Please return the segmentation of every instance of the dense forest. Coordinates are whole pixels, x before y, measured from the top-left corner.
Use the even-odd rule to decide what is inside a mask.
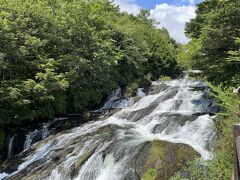
[[[226,0],[222,1],[218,0],[206,0],[198,5],[196,11],[197,17],[188,23],[186,25],[185,32],[187,36],[192,40],[187,46],[181,48],[186,51],[181,51],[179,59],[182,60],[183,64],[187,65],[194,68],[203,70],[206,76],[208,81],[212,82],[215,84],[221,84],[224,86],[231,86],[238,85],[240,80],[239,73],[240,68],[239,59],[239,47],[240,27],[239,23],[240,19],[240,9],[239,11],[240,2],[237,0]]]
[[[240,122],[239,113],[239,100],[233,92],[240,84],[240,4],[240,0],[206,0],[197,5],[196,18],[187,23],[185,29],[185,33],[191,40],[188,44],[180,47],[178,58],[179,63],[186,68],[202,69],[204,73],[204,79],[209,80],[209,85],[212,90],[212,96],[215,97],[221,110],[215,119],[216,137],[216,141],[214,145],[214,158],[207,163],[202,163],[200,159],[190,162],[186,168],[186,171],[194,177],[194,179],[231,179],[233,171],[233,125]],[[180,174],[178,178],[182,179]]]
[[[81,113],[96,108],[110,92],[118,87],[125,87],[130,95],[135,88],[148,85],[151,80],[157,79],[161,76],[177,76],[179,69],[176,62],[177,44],[169,35],[166,29],[157,29],[149,18],[149,12],[144,10],[137,16],[122,13],[117,6],[107,0],[94,0],[90,1],[80,0],[25,0],[21,1],[11,0],[0,0],[0,84],[0,133],[1,149],[4,145],[6,129],[16,129],[20,126],[25,126],[46,119],[50,119],[57,115],[62,115],[70,113]]]

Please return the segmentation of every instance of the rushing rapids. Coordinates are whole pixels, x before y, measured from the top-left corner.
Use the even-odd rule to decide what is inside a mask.
[[[35,144],[26,150],[20,154],[9,159],[0,166],[0,178],[5,179],[39,179],[66,180],[70,179],[83,180],[106,180],[139,179],[142,174],[142,168],[146,159],[145,155],[146,147],[149,147],[149,142],[155,142],[160,140],[163,142],[169,142],[166,154],[171,153],[171,148],[192,148],[200,154],[205,159],[211,158],[210,147],[212,139],[214,135],[213,128],[213,122],[210,115],[215,110],[211,101],[205,98],[208,90],[203,82],[199,81],[193,81],[186,78],[176,80],[153,82],[151,87],[146,94],[140,88],[137,93],[137,96],[127,99],[118,99],[116,94],[120,93],[118,89],[105,104],[102,109],[109,109],[114,107],[114,111],[102,117],[96,121],[89,122],[81,126],[49,137]],[[178,143],[181,147],[177,147]]]

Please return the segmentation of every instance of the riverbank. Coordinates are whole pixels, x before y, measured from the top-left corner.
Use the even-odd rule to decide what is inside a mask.
[[[214,149],[213,154],[214,154],[213,158],[205,162],[198,158],[192,161],[189,161],[184,168],[184,173],[196,179],[228,179],[232,177],[234,164],[233,157],[234,157],[233,152],[233,141],[234,143],[233,134],[233,125],[240,122],[239,113],[239,100],[233,93],[233,88],[231,88],[224,90],[222,88],[211,85],[212,96],[216,99],[217,103],[220,108],[216,118],[214,118],[214,125],[216,133],[216,137],[213,145]],[[181,173],[175,176],[174,180],[179,180],[185,178]]]

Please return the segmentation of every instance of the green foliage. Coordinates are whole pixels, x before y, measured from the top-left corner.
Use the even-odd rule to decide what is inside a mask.
[[[160,76],[160,78],[159,79],[163,81],[166,81],[171,80],[171,77],[167,76]]]
[[[237,22],[240,22],[240,1],[236,0],[206,0],[198,5],[197,10],[197,17],[191,21],[186,25],[186,35],[192,39],[191,44],[196,41],[198,45],[198,48],[192,51],[195,55],[191,58],[193,61],[192,63],[195,68],[204,70],[208,80],[216,84],[221,83],[226,86],[230,86],[239,84],[239,74],[240,70],[239,55],[240,44],[235,40],[240,38],[240,24]]]
[[[153,180],[157,173],[155,169],[151,168],[149,169],[148,169],[146,173],[143,175],[142,180]]]
[[[197,65],[193,64],[195,63],[195,59],[197,59],[199,55],[199,51],[201,47],[201,46],[200,42],[196,40],[193,40],[186,45],[181,45],[178,47],[177,60],[178,64],[185,69],[195,69],[193,68]]]
[[[215,180],[214,176],[210,174],[209,173],[209,164],[207,164],[208,162],[201,160],[203,159],[197,158],[195,159],[187,162],[187,164],[182,168],[181,172],[176,173],[176,175],[170,179],[173,180],[180,180],[187,179],[192,180],[199,179],[204,180],[211,179]],[[186,177],[188,178],[183,178]]]
[[[229,51],[228,54],[229,54],[228,61],[233,62],[240,62],[240,48],[237,50],[233,51]],[[239,47],[240,43],[240,38],[236,38],[235,42],[237,46],[238,45]]]
[[[138,16],[121,13],[114,4],[107,0],[94,0],[90,1],[80,0],[44,0],[40,1],[26,0],[19,1],[11,0],[0,0],[0,80],[0,125],[5,126],[18,124],[44,118],[50,118],[58,114],[73,112],[82,112],[94,108],[114,89],[119,86],[127,86],[131,84],[147,84],[149,80],[157,78],[161,75],[175,76],[179,70],[176,64],[176,44],[165,29],[157,29],[149,18],[149,11],[143,9]]]
[[[139,86],[137,82],[136,82],[129,84],[127,87],[127,95],[129,96],[133,95],[133,91],[134,93],[138,88]]]

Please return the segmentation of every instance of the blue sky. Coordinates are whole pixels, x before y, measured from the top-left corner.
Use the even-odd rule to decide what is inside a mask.
[[[184,32],[184,28],[187,21],[188,22],[196,16],[195,9],[196,11],[196,4],[197,4],[204,0],[114,0],[115,4],[119,5],[121,11],[127,12],[131,14],[136,15],[139,13],[142,8],[151,10],[150,11],[150,17],[156,21],[157,23],[156,27],[160,28],[164,28],[163,27],[167,29],[172,38],[181,43],[186,43],[190,40],[185,36]]]
[[[166,3],[170,5],[174,5],[178,6],[185,5],[189,5],[189,1],[187,0],[137,0],[134,2],[140,6],[146,9],[153,9],[156,5],[157,4],[161,4]],[[200,0],[195,0],[195,4],[199,3],[200,2],[202,1]]]

